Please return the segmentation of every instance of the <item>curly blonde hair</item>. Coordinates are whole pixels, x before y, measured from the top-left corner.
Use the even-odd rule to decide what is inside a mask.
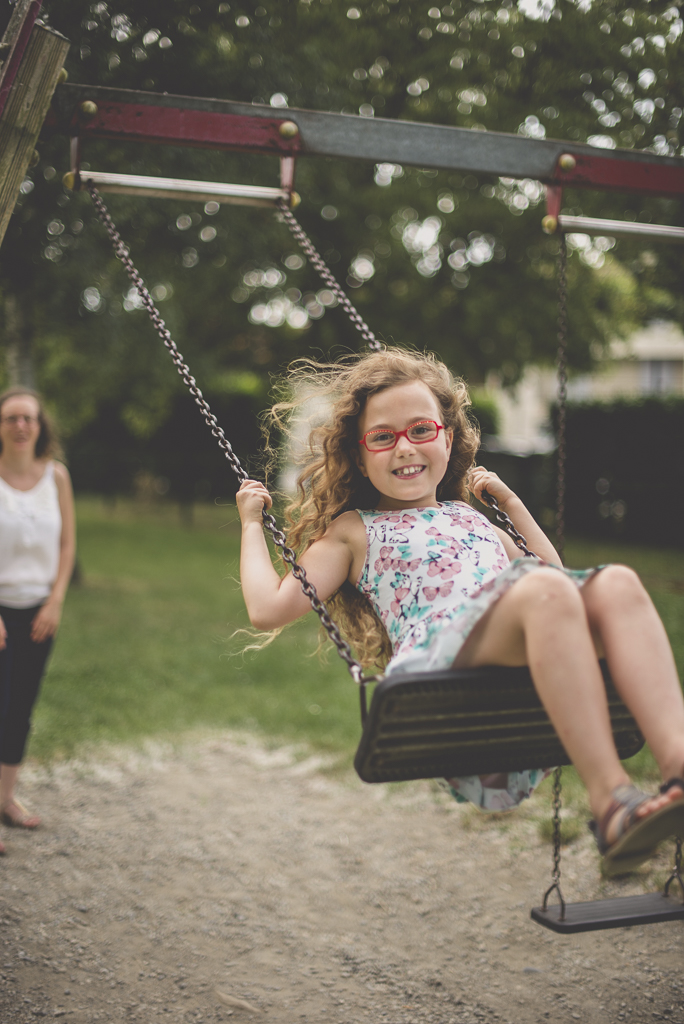
[[[272,426],[290,438],[297,460],[302,466],[297,481],[297,493],[286,509],[288,544],[302,552],[323,535],[333,519],[348,510],[375,508],[380,494],[358,468],[358,421],[369,397],[389,388],[419,381],[429,386],[438,403],[445,427],[454,433],[447,470],[437,490],[437,498],[468,501],[467,474],[474,463],[480,440],[477,427],[467,415],[470,400],[465,382],[453,376],[444,363],[432,355],[392,346],[380,352],[348,357],[335,364],[319,364],[307,359],[295,363],[280,388],[285,390],[284,400],[274,405],[267,417],[267,433]],[[392,653],[389,637],[367,599],[347,581],[328,603],[364,667],[385,664]],[[303,420],[309,431],[305,445],[299,441]]]

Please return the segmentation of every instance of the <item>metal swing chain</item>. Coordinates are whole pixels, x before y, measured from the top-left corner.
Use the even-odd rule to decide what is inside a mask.
[[[682,837],[676,837],[676,843],[675,858],[673,870],[664,887],[664,896],[668,896],[670,887],[673,881],[677,881],[682,891],[684,897],[684,880],[682,877],[682,855],[683,841]]]
[[[482,492],[482,499],[494,512],[496,521],[500,523],[519,549],[524,553],[525,557],[538,557],[528,547],[525,537],[517,530],[512,521],[505,511],[500,509],[496,498],[485,489]]]
[[[560,888],[561,872],[561,791],[562,767],[558,766],[554,771],[553,792],[553,843],[554,847],[553,858],[552,884],[545,893],[541,910],[546,911],[548,900],[552,892],[557,892],[561,907],[560,920],[565,920],[565,902]]]
[[[557,350],[558,400],[557,490],[556,497],[556,528],[557,548],[562,562],[565,543],[566,430],[567,380],[567,248],[565,235],[561,235],[558,263],[558,346]],[[554,890],[558,893],[561,908],[560,921],[565,919],[565,902],[560,888],[561,868],[561,786],[562,767],[557,767],[554,772],[553,795],[553,855],[552,884],[545,893],[542,908],[546,911],[549,897]]]
[[[116,255],[123,264],[130,279],[137,291],[161,340],[169,352],[179,374],[199,408],[203,418],[219,445],[240,482],[249,478],[192,375],[131,258],[128,249],[122,239],[99,193],[92,183],[86,181],[86,186],[100,218],[110,238]],[[295,551],[288,546],[285,534],[280,530],[274,517],[264,510],[262,514],[265,527],[271,535],[274,543],[281,552],[283,560],[287,563],[320,620],[321,624],[336,647],[356,682],[361,684],[363,672],[362,667],[354,657],[350,646],[343,638],[323,602],[319,599],[314,585],[308,580],[305,570],[297,561]]]
[[[351,321],[366,342],[369,349],[373,351],[381,351],[383,347],[356,309],[338,282],[306,233],[283,200],[278,203],[280,214],[298,243],[323,281],[327,284],[345,310]]]
[[[562,562],[564,556],[565,538],[566,457],[566,419],[567,397],[567,337],[568,325],[567,302],[567,245],[564,233],[560,239],[560,245],[558,261],[558,284],[559,288],[558,309],[558,342],[557,355],[558,389],[558,436],[557,461],[556,529],[557,547]]]

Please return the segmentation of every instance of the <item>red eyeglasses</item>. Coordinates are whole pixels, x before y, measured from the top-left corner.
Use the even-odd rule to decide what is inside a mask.
[[[444,426],[431,420],[423,420],[410,425],[405,431],[395,431],[384,428],[367,432],[359,442],[365,446],[369,452],[374,452],[388,450],[394,448],[401,437],[406,437],[412,444],[423,444],[435,440]]]

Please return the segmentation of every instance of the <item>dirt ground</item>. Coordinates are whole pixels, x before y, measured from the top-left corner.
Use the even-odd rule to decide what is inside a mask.
[[[538,904],[550,871],[550,853],[529,813],[485,822],[473,809],[459,807],[431,783],[372,788],[296,750],[266,748],[251,737],[223,735],[197,738],[181,747],[109,752],[93,760],[25,771],[21,794],[44,818],[44,827],[33,835],[2,828],[9,855],[0,861],[0,1019],[3,1024],[24,1024],[41,1016],[81,1024],[98,1021],[166,1022],[270,1021],[274,1024],[385,1022],[457,1022],[684,1021],[684,921],[563,938],[530,922],[529,907]],[[602,883],[589,837],[582,837],[564,852],[564,887],[571,900],[643,890],[643,879]]]

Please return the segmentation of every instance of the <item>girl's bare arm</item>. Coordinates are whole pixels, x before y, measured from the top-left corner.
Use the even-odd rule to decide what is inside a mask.
[[[510,517],[517,530],[525,537],[528,548],[545,561],[558,565],[562,564],[559,554],[521,500],[495,473],[487,471],[484,467],[474,467],[468,478],[468,487],[480,501],[483,488],[496,498],[500,508]],[[513,541],[504,531],[495,526],[510,559],[519,557],[523,554]]]
[[[263,529],[262,508],[271,508],[272,500],[266,488],[258,482],[249,480],[243,483],[237,495],[238,510],[242,521],[242,534],[240,568],[243,595],[251,623],[258,629],[268,630],[283,626],[309,611],[311,607],[309,600],[303,593],[299,582],[289,572],[284,578],[279,576],[273,565]],[[320,598],[324,601],[337,591],[349,574],[353,558],[351,548],[339,529],[332,527],[322,538],[311,545],[300,560],[310,581],[314,584]]]

